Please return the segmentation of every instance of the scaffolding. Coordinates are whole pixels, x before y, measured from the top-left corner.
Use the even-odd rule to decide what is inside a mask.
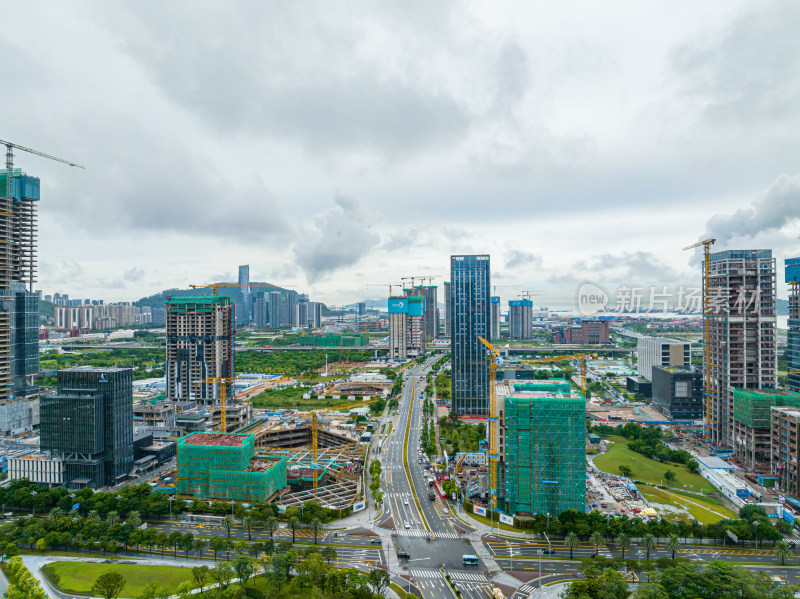
[[[586,464],[585,459],[586,425],[585,401],[581,397],[512,395],[505,398],[505,511],[510,514],[527,515],[548,513],[556,516],[569,509],[584,511],[586,490]]]
[[[571,387],[569,381],[562,379],[550,379],[548,380],[534,381],[522,383],[511,383],[515,392],[549,392],[567,395],[571,394]]]
[[[287,458],[282,456],[255,456],[255,440],[252,434],[193,433],[178,440],[177,451],[178,493],[205,499],[251,501],[265,501],[287,486]]]
[[[772,389],[760,390],[734,389],[733,415],[735,420],[749,427],[762,428],[770,428],[771,407],[800,407],[800,394],[792,392]]]

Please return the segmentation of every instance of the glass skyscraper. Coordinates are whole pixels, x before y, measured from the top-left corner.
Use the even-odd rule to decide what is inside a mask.
[[[450,318],[452,403],[451,409],[461,415],[474,416],[487,416],[490,386],[486,349],[477,338],[489,339],[491,335],[490,326],[490,255],[453,255],[451,259],[451,277],[447,301]]]
[[[787,388],[796,392],[800,392],[800,354],[800,258],[787,258],[785,262],[785,281],[789,287],[789,312],[786,353],[788,372]]]

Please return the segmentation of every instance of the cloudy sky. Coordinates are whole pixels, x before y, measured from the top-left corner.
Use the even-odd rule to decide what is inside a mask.
[[[0,44],[5,81],[0,99],[0,138],[81,163],[85,171],[18,152],[15,165],[41,178],[40,288],[81,297],[131,300],[166,288],[235,277],[237,264],[250,263],[252,278],[295,288],[331,304],[385,297],[385,290],[364,284],[398,283],[404,275],[447,277],[451,253],[490,253],[496,292],[506,300],[532,288],[550,306],[570,305],[580,282],[593,281],[604,286],[697,284],[700,270],[683,247],[710,233],[718,239],[716,248],[773,248],[782,271],[783,257],[800,255],[800,35],[800,3],[723,0],[701,2],[492,1],[316,2],[154,2],[9,2],[4,5]]]

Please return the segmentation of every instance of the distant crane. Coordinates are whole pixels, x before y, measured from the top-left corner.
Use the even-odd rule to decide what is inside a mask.
[[[704,362],[703,366],[704,372],[705,416],[705,440],[711,440],[714,425],[711,408],[711,395],[710,391],[711,381],[710,361],[711,349],[710,329],[711,325],[710,270],[710,247],[717,240],[713,238],[706,238],[682,249],[687,250],[703,246],[704,257],[703,280],[703,314],[704,332],[703,336],[704,354]]]
[[[389,296],[393,296],[393,287],[397,287],[402,289],[402,284],[389,284],[383,283],[385,284],[366,284],[362,286],[367,287],[388,287],[389,292]]]
[[[192,381],[195,384],[209,383],[220,384],[219,388],[220,410],[220,432],[227,433],[226,409],[227,395],[227,389],[230,384],[231,388],[233,384],[232,378],[220,377],[213,377]]]

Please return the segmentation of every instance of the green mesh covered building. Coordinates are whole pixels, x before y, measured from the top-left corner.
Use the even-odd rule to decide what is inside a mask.
[[[765,473],[769,468],[771,452],[771,407],[787,407],[800,408],[800,394],[794,392],[767,388],[761,390],[736,388],[733,393],[733,442],[734,456],[748,467]]]
[[[255,456],[255,441],[253,434],[193,433],[180,438],[177,442],[178,493],[204,499],[251,501],[265,501],[287,486],[287,457]]]
[[[583,512],[585,508],[586,482],[585,445],[586,441],[585,402],[580,396],[572,397],[569,393],[543,392],[529,384],[514,385],[514,391],[504,398],[504,504],[506,513],[523,516],[539,513],[549,513],[556,516],[569,509]]]

